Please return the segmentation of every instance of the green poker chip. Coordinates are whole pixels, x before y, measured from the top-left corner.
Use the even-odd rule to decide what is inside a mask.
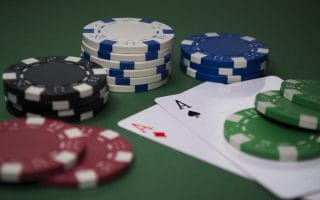
[[[242,110],[233,114],[227,118],[224,124],[224,136],[228,143],[235,148],[248,154],[261,158],[275,160],[285,162],[293,162],[316,158],[316,157],[320,157],[320,135],[313,131],[302,129],[297,129],[293,127],[282,125],[274,121],[269,120],[261,115],[253,108]]]
[[[303,80],[299,79],[295,80],[291,79],[290,80],[286,80],[282,83],[280,91],[283,96],[284,97],[290,101],[294,102],[293,103],[301,105],[308,108],[320,110],[320,80]]]
[[[320,118],[320,112],[316,110],[309,109],[307,108],[291,102],[282,96],[279,91],[266,91],[268,92],[263,92],[256,95],[255,104],[256,110],[265,116],[280,122],[297,127],[314,130],[320,130],[320,126],[319,122]]]

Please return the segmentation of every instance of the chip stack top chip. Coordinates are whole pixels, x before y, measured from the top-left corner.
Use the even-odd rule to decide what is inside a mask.
[[[225,33],[209,32],[211,33],[206,33],[188,36],[181,43],[181,69],[188,75],[199,80],[223,83],[231,83],[248,80],[261,77],[265,74],[269,49],[265,44],[250,36],[245,36],[229,33]]]
[[[174,38],[174,33],[172,28],[164,24],[150,19],[134,18],[113,18],[93,22],[89,24],[84,27],[82,32],[83,36],[83,41],[93,48],[104,51],[125,54],[140,53],[140,54],[159,51],[171,48]]]
[[[163,85],[167,82],[170,75],[172,66],[170,62],[174,39],[175,34],[172,28],[164,24],[151,19],[137,18],[113,18],[111,19],[106,19],[93,22],[87,25],[83,28],[82,35],[81,49],[83,58],[89,60],[107,68],[107,73],[108,85],[111,92],[139,92],[151,90],[159,87]]]
[[[104,107],[108,99],[108,87],[106,84],[106,70],[99,65],[78,57],[68,56],[49,56],[45,57],[38,57],[25,59],[7,68],[2,75],[4,89],[7,101],[7,108],[14,116],[23,116],[36,115],[43,116],[71,121],[75,121],[84,120],[92,117]]]

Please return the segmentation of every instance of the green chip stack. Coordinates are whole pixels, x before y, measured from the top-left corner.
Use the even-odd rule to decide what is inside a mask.
[[[313,159],[320,157],[320,91],[320,81],[310,80],[294,80],[290,79],[283,82],[280,91],[267,91],[256,94],[255,109],[253,108],[242,110],[233,114],[226,119],[224,126],[224,135],[227,141],[234,147],[245,153],[262,158],[281,161],[288,161],[292,162]]]

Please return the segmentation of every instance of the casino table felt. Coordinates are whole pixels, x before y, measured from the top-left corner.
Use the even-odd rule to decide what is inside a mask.
[[[216,31],[240,33],[255,36],[267,44],[270,49],[269,64],[267,74],[279,76],[283,79],[295,78],[308,79],[318,79],[320,70],[317,63],[320,29],[317,25],[320,14],[317,10],[320,3],[313,1],[304,2],[298,1],[272,1],[260,2],[251,0],[237,1],[153,1],[72,1],[1,1],[0,5],[1,17],[1,54],[0,67],[2,71],[12,63],[28,57],[52,55],[68,55],[79,56],[80,52],[81,37],[80,30],[83,26],[98,19],[119,16],[148,17],[165,23],[171,26],[176,32],[176,41],[174,46],[172,75],[168,83],[162,87],[153,91],[135,94],[131,93],[125,94],[115,93],[111,95],[109,105],[96,117],[80,124],[111,128],[119,132],[131,142],[135,155],[135,161],[127,173],[117,180],[90,190],[68,190],[30,185],[14,185],[0,184],[0,199],[6,199],[78,199],[165,199],[235,199],[277,199],[273,195],[254,182],[238,177],[222,170],[140,137],[120,128],[116,125],[118,121],[128,116],[154,104],[154,98],[181,92],[202,82],[186,76],[179,68],[179,42],[188,35],[211,31]],[[1,103],[0,114],[0,120],[14,118],[5,110],[5,105]],[[0,93],[3,99],[2,89]]]

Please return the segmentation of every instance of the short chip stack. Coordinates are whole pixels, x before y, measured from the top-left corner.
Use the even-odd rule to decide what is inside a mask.
[[[263,158],[282,161],[292,161],[290,162],[312,159],[320,157],[320,95],[319,91],[320,87],[320,81],[310,80],[294,80],[290,79],[283,82],[280,91],[269,91],[258,93],[255,100],[255,108],[243,110],[233,114],[225,122],[225,137],[232,146],[246,153]]]
[[[159,87],[165,84],[168,80],[172,67],[171,60],[171,56],[174,39],[174,33],[171,27],[159,22],[150,19],[130,18],[113,18],[94,22],[87,25],[83,28],[81,49],[83,58],[96,63],[107,69],[107,80],[110,92],[139,92],[151,90]]]
[[[14,119],[0,122],[0,144],[2,151],[0,151],[0,181],[8,183],[32,182],[50,186],[81,188],[81,189],[95,187],[103,183],[107,182],[123,173],[129,166],[133,159],[133,153],[130,143],[118,133],[112,130],[87,126],[78,126],[70,124],[57,120],[49,119],[38,117],[30,117],[26,118]]]
[[[266,69],[269,50],[266,45],[252,37],[248,36],[244,36],[228,33],[207,33],[189,36],[181,42],[181,61],[180,65],[182,70],[188,75],[199,80],[223,83],[233,83],[252,79],[260,77],[264,75]]]
[[[49,57],[27,58],[7,68],[2,75],[7,108],[10,113],[17,117],[36,115],[51,118],[58,118],[67,121],[82,121],[93,117],[105,107],[109,97],[109,92],[106,83],[106,70],[100,66],[92,62],[78,57],[68,56],[47,56]]]

